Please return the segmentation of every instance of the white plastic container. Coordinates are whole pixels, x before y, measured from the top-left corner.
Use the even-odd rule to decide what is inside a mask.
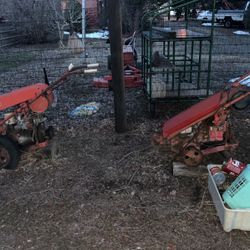
[[[215,183],[211,174],[210,169],[215,166],[219,166],[217,165],[209,165],[207,166],[208,170],[208,188],[217,211],[217,214],[223,227],[224,231],[229,232],[234,229],[237,229],[246,231],[250,231],[250,209],[230,209],[226,207],[225,206],[221,196]]]

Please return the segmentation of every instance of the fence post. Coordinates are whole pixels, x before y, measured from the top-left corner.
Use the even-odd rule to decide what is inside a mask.
[[[125,101],[125,90],[124,81],[123,58],[122,27],[121,8],[120,4],[120,0],[108,0],[108,5],[109,27],[109,33],[111,53],[112,75],[112,86],[114,94],[115,121],[115,126],[116,132],[121,133],[127,130],[126,108]]]
[[[85,41],[86,25],[86,0],[82,0],[82,47],[85,52]]]

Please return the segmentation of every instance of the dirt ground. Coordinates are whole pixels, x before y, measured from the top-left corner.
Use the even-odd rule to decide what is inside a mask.
[[[171,173],[172,166],[170,153],[163,153],[151,144],[151,136],[163,121],[163,117],[156,120],[149,119],[146,114],[139,112],[146,107],[141,91],[132,90],[129,94],[135,102],[135,113],[129,112],[129,125],[130,129],[127,133],[119,135],[114,133],[113,119],[100,114],[106,105],[99,96],[102,107],[99,113],[91,117],[81,119],[70,127],[58,130],[59,154],[59,159],[53,162],[49,159],[43,159],[25,154],[18,170],[14,172],[1,171],[0,176],[1,193],[0,230],[0,249],[171,249],[249,249],[250,243],[250,233],[236,230],[226,234],[221,226],[207,189],[206,179],[182,178],[173,177]],[[242,130],[239,138],[244,142],[249,126],[249,121],[236,114],[239,123],[245,123],[245,134]],[[246,160],[249,149],[249,143],[243,143],[238,152],[241,160]],[[112,100],[112,94],[100,91],[100,94],[109,95]],[[93,90],[91,96],[97,93]]]
[[[156,119],[150,119],[147,109],[147,101],[140,89],[129,90],[126,94],[129,129],[125,134],[114,134],[113,103],[113,93],[106,90],[96,90],[91,85],[91,77],[86,77],[82,85],[82,78],[76,77],[58,92],[59,102],[57,107],[48,114],[57,131],[58,157],[53,160],[37,154],[24,153],[18,170],[12,171],[0,170],[0,249],[100,249],[149,250],[164,249],[170,250],[183,249],[230,249],[245,250],[250,249],[250,232],[235,230],[229,233],[223,231],[207,188],[207,178],[173,177],[172,172],[172,154],[168,151],[164,151],[153,145],[151,141],[152,135],[160,129],[164,120],[183,110],[186,106],[182,104],[167,104],[163,113]],[[238,112],[234,111],[231,120],[237,136],[242,144],[232,155],[239,160],[249,162],[250,141],[248,137],[250,124],[249,110]],[[95,101],[101,104],[100,110],[95,115],[74,119],[69,117],[67,112],[83,101]],[[218,157],[213,159],[207,159],[207,163],[221,163],[224,158]]]

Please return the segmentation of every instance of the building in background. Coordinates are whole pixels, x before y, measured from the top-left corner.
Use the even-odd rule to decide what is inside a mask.
[[[86,9],[87,23],[89,28],[95,28],[99,26],[99,1],[97,0],[86,0]],[[81,2],[81,0],[78,0],[78,2]]]

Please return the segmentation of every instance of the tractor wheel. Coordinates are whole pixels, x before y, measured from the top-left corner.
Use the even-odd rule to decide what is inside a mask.
[[[248,97],[249,98],[245,98],[238,102],[234,104],[233,103],[233,107],[237,110],[243,110],[245,109],[249,106],[250,102],[250,98]],[[233,94],[232,100],[236,99],[237,98],[246,93],[247,92],[240,91],[242,92],[239,92],[234,95]]]
[[[224,21],[224,27],[227,28],[231,28],[233,24],[233,22],[231,18],[226,18]]]
[[[189,146],[184,149],[184,151],[183,160],[186,165],[191,167],[195,167],[199,165],[203,160],[203,155],[200,150],[193,146]]]
[[[4,169],[3,168],[7,169],[12,170],[16,169],[20,158],[20,153],[16,144],[12,140],[7,137],[3,136],[0,136],[0,169]]]

